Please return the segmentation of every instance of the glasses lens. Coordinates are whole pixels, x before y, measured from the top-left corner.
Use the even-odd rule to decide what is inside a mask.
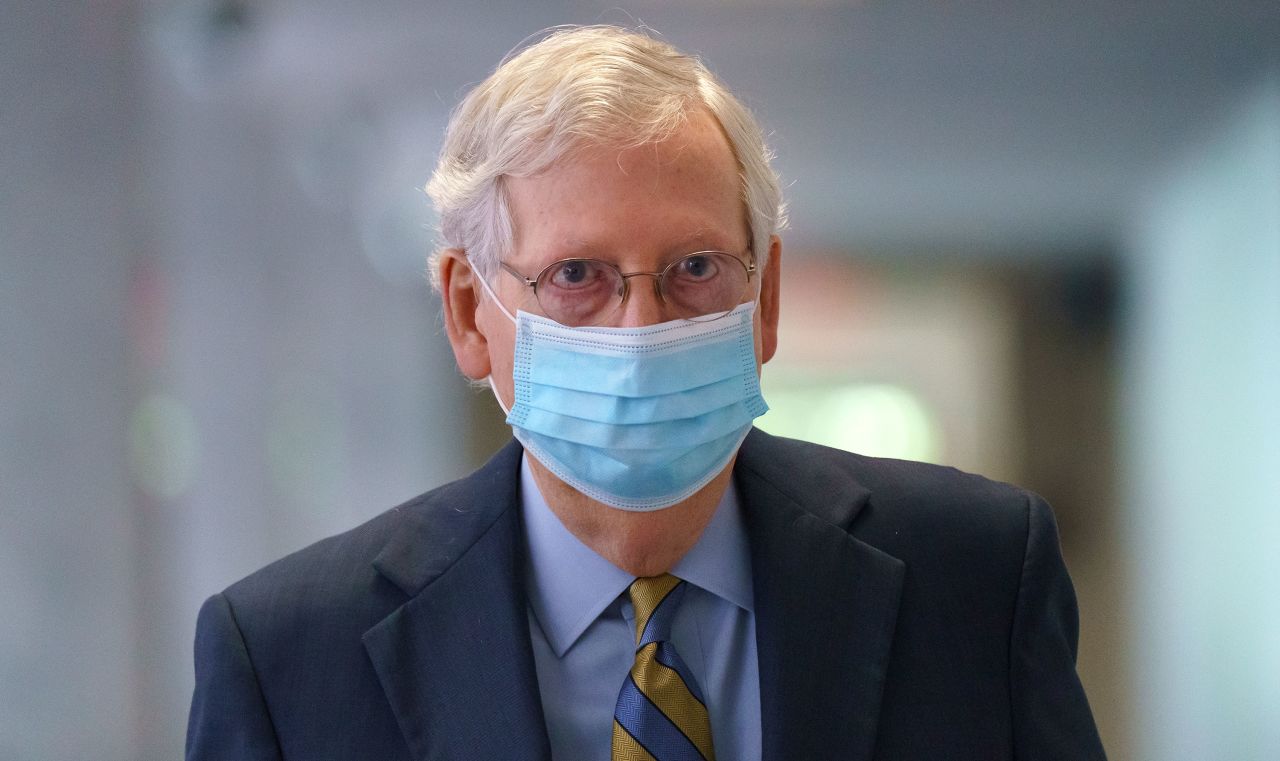
[[[748,271],[742,260],[730,254],[719,252],[700,252],[688,255],[674,262],[664,271],[660,286],[665,299],[678,317],[692,320],[717,316],[736,307],[747,290],[749,279]]]
[[[549,318],[567,326],[588,326],[597,324],[615,310],[621,300],[623,287],[621,276],[617,269],[602,261],[591,259],[567,259],[555,263],[543,270],[538,277],[535,291],[539,305]]]

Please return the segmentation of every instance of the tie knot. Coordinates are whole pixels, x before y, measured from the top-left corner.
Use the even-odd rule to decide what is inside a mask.
[[[686,586],[684,581],[668,573],[653,577],[639,577],[630,586],[628,592],[635,611],[637,648],[642,647],[652,642],[668,641],[673,620]]]

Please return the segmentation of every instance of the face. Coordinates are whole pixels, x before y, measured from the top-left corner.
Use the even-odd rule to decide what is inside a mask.
[[[516,239],[505,263],[532,278],[549,264],[568,257],[595,258],[611,262],[625,272],[656,272],[687,253],[716,249],[749,258],[749,236],[736,162],[723,134],[711,115],[697,111],[680,130],[663,142],[627,149],[597,148],[584,151],[533,177],[506,180]],[[461,369],[472,379],[491,374],[505,404],[511,406],[515,325],[488,299],[482,297],[475,275],[457,252],[449,252],[442,266],[446,327]],[[769,264],[756,275],[745,299],[761,298],[754,318],[757,362],[766,362],[776,350],[777,302],[780,245],[776,237],[771,242]],[[633,277],[627,301],[607,324],[640,327],[673,319],[657,296],[654,277]],[[500,270],[489,283],[509,311],[539,311],[530,288],[514,277]]]

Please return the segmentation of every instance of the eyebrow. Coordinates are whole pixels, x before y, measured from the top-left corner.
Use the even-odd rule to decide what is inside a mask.
[[[608,249],[584,239],[579,238],[568,240],[560,244],[557,248],[558,252],[570,255],[576,258],[597,257],[603,253],[607,253]]]
[[[724,233],[713,228],[702,227],[683,239],[684,243],[695,246],[703,246],[708,245],[707,241],[713,241],[717,243],[722,243],[726,241],[721,237]]]

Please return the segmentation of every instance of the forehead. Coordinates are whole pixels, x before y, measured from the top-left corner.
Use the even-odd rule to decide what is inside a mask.
[[[597,256],[610,259],[649,260],[662,259],[697,248],[744,249],[747,243],[747,222],[737,161],[718,123],[708,114],[699,110],[690,114],[687,122],[662,141],[632,147],[590,146],[571,152],[553,166],[532,177],[507,179],[507,192],[512,214],[514,241],[513,260],[547,262],[568,256]]]

